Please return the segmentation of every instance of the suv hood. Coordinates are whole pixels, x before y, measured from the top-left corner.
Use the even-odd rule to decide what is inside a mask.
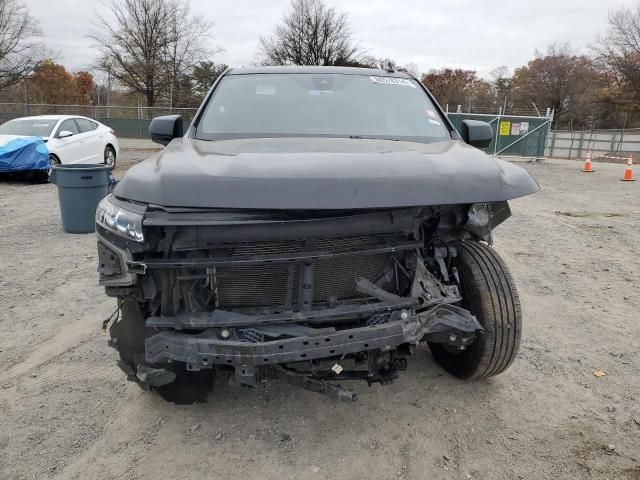
[[[526,171],[518,166],[489,156],[477,149],[455,140],[424,144],[420,143],[384,140],[328,138],[279,138],[208,141],[184,138],[174,140],[162,151],[145,161],[132,167],[118,184],[113,193],[118,198],[169,207],[264,209],[348,209],[398,207],[503,201],[537,192],[539,187]]]

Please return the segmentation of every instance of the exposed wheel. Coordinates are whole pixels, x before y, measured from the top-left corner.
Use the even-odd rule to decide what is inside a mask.
[[[116,153],[114,148],[110,146],[106,146],[104,152],[104,164],[107,165],[112,169],[114,169],[116,164]]]
[[[149,365],[145,363],[144,348],[144,342],[147,335],[155,332],[145,327],[145,319],[136,302],[130,301],[123,301],[121,305],[120,317],[110,328],[111,344],[118,350],[120,358],[119,366],[127,375],[128,380],[135,382],[146,390],[154,390],[166,400],[179,404],[192,404],[196,402],[204,402],[213,385],[214,377],[212,370],[204,370],[197,372],[186,371],[183,364],[169,366],[165,365]],[[162,376],[171,375],[172,383],[160,386],[150,385],[146,379],[156,374]]]
[[[49,168],[48,172],[50,175],[52,167],[55,165],[60,165],[61,163],[60,159],[55,155],[53,154],[49,154]]]
[[[503,260],[489,245],[470,241],[464,242],[460,241],[453,244],[457,250],[457,256],[452,259],[451,265],[457,268],[460,279],[460,286],[464,307],[470,310],[486,330],[466,351],[453,351],[440,344],[428,344],[435,359],[443,368],[457,377],[472,380],[484,378],[499,374],[509,367],[517,355],[521,337],[522,319],[520,302],[513,280]]]
[[[112,345],[118,350],[121,361],[121,368],[125,369],[125,365],[130,369],[126,373],[135,375],[137,365],[141,363],[144,359],[145,321],[143,316],[135,302],[125,300],[121,302],[120,315],[117,321],[112,324],[109,330]]]

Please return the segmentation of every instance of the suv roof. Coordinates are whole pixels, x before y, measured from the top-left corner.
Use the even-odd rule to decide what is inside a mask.
[[[403,78],[412,78],[412,76],[402,71],[389,71],[382,69],[351,67],[323,66],[258,66],[254,67],[232,68],[226,73],[230,75],[282,73],[297,74],[335,74],[356,75],[379,76]]]

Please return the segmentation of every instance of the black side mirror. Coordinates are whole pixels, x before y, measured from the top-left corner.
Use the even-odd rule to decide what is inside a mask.
[[[167,115],[153,118],[149,126],[149,133],[152,141],[166,146],[175,138],[179,138],[183,136],[183,121],[181,115]]]
[[[459,132],[464,142],[472,146],[483,149],[489,146],[493,138],[493,131],[490,124],[486,122],[473,120],[463,120],[462,125]]]

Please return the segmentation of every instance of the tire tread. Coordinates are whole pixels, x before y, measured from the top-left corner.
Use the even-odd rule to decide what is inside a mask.
[[[453,244],[459,253],[455,263],[464,264],[471,274],[461,280],[470,291],[462,293],[472,301],[479,302],[479,312],[474,312],[485,328],[485,335],[470,347],[470,352],[456,361],[456,354],[444,351],[440,346],[431,346],[436,358],[445,368],[458,377],[473,380],[489,377],[502,373],[512,364],[518,352],[521,336],[521,306],[513,279],[506,265],[500,256],[488,245],[472,241],[458,241]]]

